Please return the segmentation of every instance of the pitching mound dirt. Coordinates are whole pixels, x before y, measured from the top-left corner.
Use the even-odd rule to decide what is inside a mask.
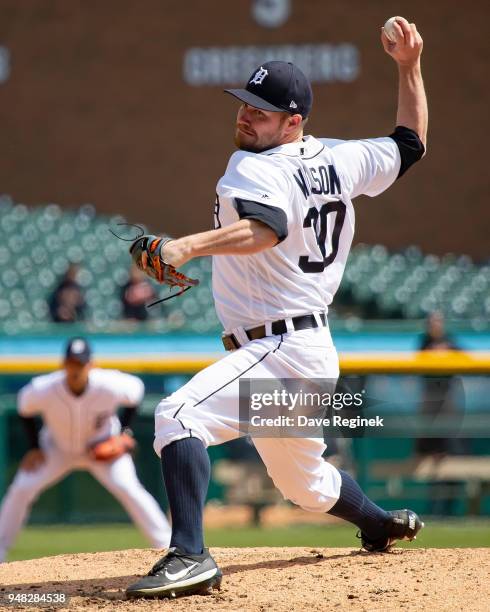
[[[399,609],[433,611],[454,611],[458,610],[487,611],[490,599],[490,549],[395,549],[391,553],[373,555],[349,549],[272,548],[227,549],[220,548],[212,551],[224,574],[222,590],[207,596],[195,596],[173,600],[125,600],[124,590],[127,585],[146,572],[158,557],[153,550],[134,550],[90,554],[68,555],[5,564],[0,566],[0,594],[5,599],[7,593],[41,593],[64,592],[70,596],[68,610],[128,610],[223,611],[285,612],[341,610],[394,611]],[[12,606],[0,606],[2,610],[13,610]]]

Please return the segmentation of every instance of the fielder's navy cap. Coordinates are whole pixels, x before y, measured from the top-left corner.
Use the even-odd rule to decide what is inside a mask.
[[[225,92],[234,96],[247,104],[263,110],[281,112],[288,112],[292,114],[299,114],[305,119],[311,111],[313,96],[311,86],[303,72],[296,66],[290,62],[276,61],[271,61],[263,64],[254,71],[249,79],[245,89],[226,89]]]
[[[91,349],[89,344],[84,338],[80,337],[76,337],[69,340],[66,348],[65,355],[65,360],[72,360],[77,361],[82,364],[88,363],[91,359]]]

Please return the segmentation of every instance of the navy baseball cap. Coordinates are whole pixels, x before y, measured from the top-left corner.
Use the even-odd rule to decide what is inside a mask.
[[[293,114],[299,114],[305,119],[311,111],[313,96],[311,86],[303,72],[296,66],[290,62],[276,61],[270,61],[261,65],[253,72],[248,81],[245,89],[226,89],[225,92],[252,106],[266,111],[287,112]]]
[[[76,337],[69,340],[66,348],[65,355],[65,360],[70,360],[77,361],[82,364],[88,363],[91,359],[91,349],[89,344],[84,338],[80,337]]]

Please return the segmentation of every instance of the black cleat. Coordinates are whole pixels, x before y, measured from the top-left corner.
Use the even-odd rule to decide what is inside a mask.
[[[420,519],[416,513],[407,509],[387,512],[391,518],[387,525],[387,536],[377,540],[369,540],[362,532],[360,536],[362,543],[362,548],[369,552],[387,552],[395,545],[397,540],[406,540],[411,541],[415,539],[419,531],[424,527],[424,523]]]
[[[169,549],[168,553],[155,564],[147,575],[127,588],[126,593],[127,598],[148,597],[166,597],[173,598],[179,596],[209,592],[211,588],[220,589],[222,574],[208,550],[204,549],[202,554],[187,554],[175,547]]]

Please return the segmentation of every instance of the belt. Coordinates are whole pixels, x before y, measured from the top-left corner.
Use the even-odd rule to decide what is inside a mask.
[[[319,327],[318,326],[317,320],[313,314],[307,314],[289,319],[292,323],[294,330],[297,331]],[[227,351],[231,351],[240,348],[241,344],[234,334],[222,335],[222,340],[224,347]],[[254,340],[261,339],[267,336],[265,324],[251,329],[244,330],[249,340]],[[271,327],[272,335],[277,335],[284,334],[288,332],[287,324],[286,320],[279,320],[272,322]],[[319,316],[324,327],[327,326],[325,313],[320,313]]]

